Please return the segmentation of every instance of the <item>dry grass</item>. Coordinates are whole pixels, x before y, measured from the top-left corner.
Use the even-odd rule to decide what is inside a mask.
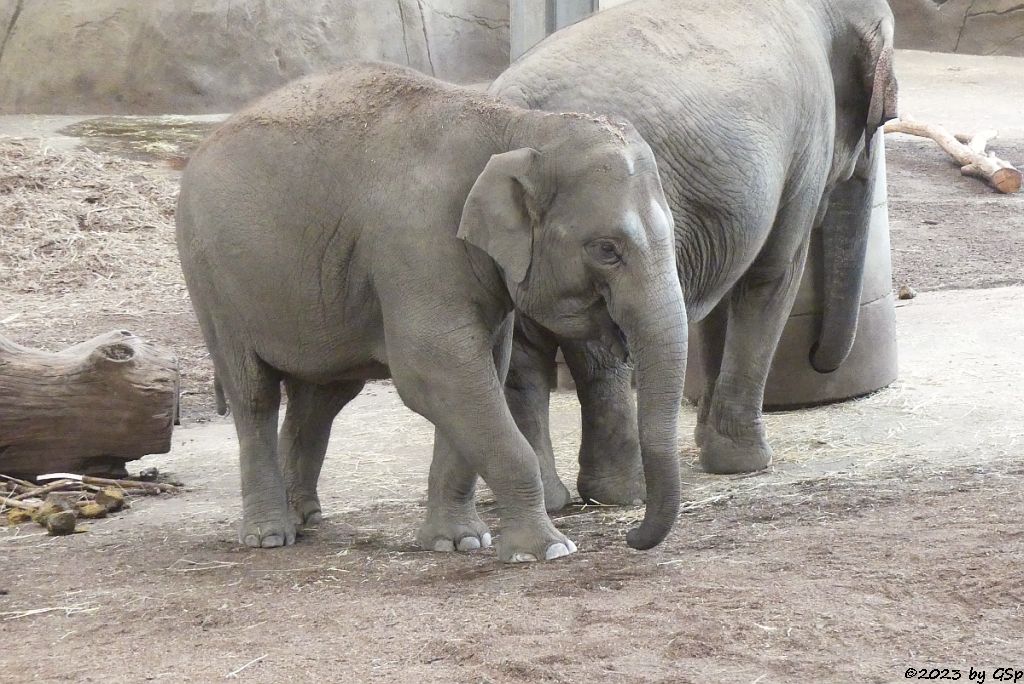
[[[87,288],[119,291],[160,301],[181,296],[184,289],[174,244],[173,221],[177,185],[171,178],[152,173],[152,164],[101,155],[85,149],[57,152],[36,141],[0,137],[0,289],[19,294],[62,294]]]

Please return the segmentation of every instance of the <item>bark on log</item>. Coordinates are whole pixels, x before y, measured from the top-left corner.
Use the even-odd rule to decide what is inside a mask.
[[[986,131],[969,138],[963,135],[955,136],[939,125],[919,122],[908,117],[885,123],[884,133],[902,133],[932,139],[960,165],[962,174],[983,180],[1000,192],[1010,194],[1020,191],[1024,180],[1022,173],[1011,164],[985,151],[988,141],[996,136],[995,131]]]
[[[176,358],[129,332],[113,331],[54,354],[22,347],[0,336],[0,473],[31,479],[40,474],[58,471],[124,476],[124,463],[146,455],[168,452],[178,401],[179,378]]]

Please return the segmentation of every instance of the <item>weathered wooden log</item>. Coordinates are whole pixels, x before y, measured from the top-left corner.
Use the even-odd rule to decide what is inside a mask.
[[[986,150],[988,142],[997,136],[996,131],[984,131],[972,136],[950,134],[947,130],[940,125],[920,122],[905,116],[900,119],[886,123],[884,129],[885,133],[901,133],[932,139],[960,165],[962,175],[979,178],[1001,193],[1010,194],[1020,191],[1024,182],[1024,175],[1010,163],[997,157]]]
[[[22,347],[0,336],[0,473],[32,479],[36,475],[58,471],[124,476],[126,462],[150,454],[168,452],[178,404],[179,373],[175,357],[127,331],[113,331],[54,354]]]

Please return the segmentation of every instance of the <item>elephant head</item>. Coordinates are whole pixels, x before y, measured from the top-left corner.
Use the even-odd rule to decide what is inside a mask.
[[[824,314],[818,341],[811,353],[812,366],[821,373],[833,372],[842,364],[852,349],[856,333],[873,201],[873,192],[878,165],[875,153],[881,146],[879,129],[884,122],[896,117],[897,85],[893,67],[893,22],[891,12],[885,0],[826,0],[825,4],[831,7],[830,20],[835,32],[832,65],[837,111],[835,152],[830,182],[831,190],[824,198],[819,213],[825,259]]]
[[[653,153],[632,127],[574,115],[539,115],[560,131],[542,138],[552,142],[493,155],[473,186],[464,208],[458,236],[486,252],[500,268],[516,309],[560,336],[579,339],[600,337],[625,354],[624,341],[635,364],[638,390],[638,423],[648,496],[647,511],[642,525],[626,538],[631,547],[645,550],[662,542],[678,515],[680,491],[676,433],[685,369],[687,334],[683,296],[676,272],[672,216],[664,196]]]

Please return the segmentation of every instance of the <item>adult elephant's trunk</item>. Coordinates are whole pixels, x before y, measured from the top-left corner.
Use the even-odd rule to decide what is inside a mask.
[[[620,284],[609,303],[611,315],[625,334],[634,363],[637,383],[637,411],[639,434],[647,491],[647,506],[643,524],[627,533],[627,543],[634,549],[649,549],[663,541],[677,518],[680,500],[680,481],[677,439],[677,422],[682,399],[687,350],[687,326],[682,292],[674,268],[663,279],[640,288]]]
[[[837,186],[831,195],[829,206],[822,223],[824,262],[824,310],[821,332],[811,355],[812,366],[820,373],[830,373],[839,368],[852,350],[856,335],[865,267],[866,253],[871,224],[875,183],[884,151],[880,130],[869,144],[868,148],[858,161],[854,174],[849,180]]]

